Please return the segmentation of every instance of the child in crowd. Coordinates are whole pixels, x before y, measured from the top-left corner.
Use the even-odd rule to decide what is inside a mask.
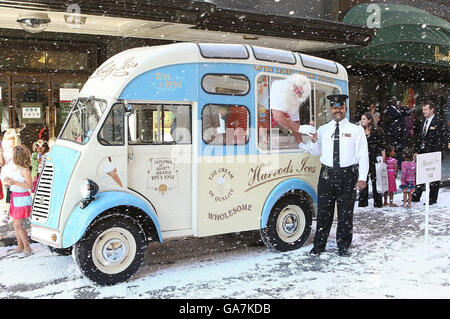
[[[32,193],[36,192],[35,191],[35,188],[44,164],[45,156],[49,149],[47,143],[43,140],[41,139],[33,143],[33,153],[31,156],[31,164],[32,168],[31,175],[33,179],[33,184]]]
[[[385,162],[387,166],[388,180],[388,191],[384,195],[384,206],[397,207],[397,205],[393,203],[393,198],[394,194],[397,190],[396,185],[396,177],[398,166],[398,161],[394,158],[395,154],[395,151],[392,145],[387,145],[385,151],[386,155]],[[389,203],[388,205],[387,198],[389,195]]]
[[[13,224],[17,239],[18,244],[16,249],[10,251],[9,254],[22,253],[27,256],[32,254],[32,250],[29,244],[28,235],[23,225],[23,220],[30,217],[32,201],[32,198],[29,192],[33,185],[31,174],[29,168],[30,164],[30,154],[28,148],[23,145],[16,145],[13,150],[13,156],[12,161],[15,166],[11,170],[3,183],[10,186],[11,193],[9,214],[13,219]]]
[[[411,207],[412,194],[415,190],[416,182],[415,184],[416,168],[415,157],[411,154],[413,153],[409,151],[404,154],[404,160],[401,165],[401,183],[400,187],[403,191],[403,207]]]

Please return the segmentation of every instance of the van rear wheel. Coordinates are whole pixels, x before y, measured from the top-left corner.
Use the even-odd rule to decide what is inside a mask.
[[[127,280],[140,268],[144,261],[147,247],[147,239],[145,233],[139,223],[131,217],[119,214],[114,214],[100,218],[92,224],[83,238],[74,245],[73,254],[74,259],[82,274],[94,282],[100,285],[112,285]]]
[[[280,198],[273,207],[268,220],[267,226],[261,230],[261,238],[267,247],[281,252],[298,249],[305,243],[309,236],[311,230],[313,210],[305,197],[299,194],[289,194]]]

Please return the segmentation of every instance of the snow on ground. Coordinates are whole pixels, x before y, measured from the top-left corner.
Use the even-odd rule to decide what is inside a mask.
[[[450,189],[441,189],[438,204],[430,207],[429,234],[426,248],[424,235],[425,221],[425,209],[422,203],[415,203],[411,209],[387,207],[378,209],[371,207],[355,209],[354,237],[350,257],[338,257],[334,225],[328,241],[327,252],[318,257],[309,256],[315,227],[314,220],[312,234],[304,247],[292,252],[281,253],[268,250],[260,245],[242,246],[239,240],[233,244],[237,247],[223,252],[208,252],[199,257],[182,258],[166,263],[155,261],[146,264],[140,272],[128,282],[109,287],[99,287],[81,276],[70,256],[66,257],[50,253],[45,247],[39,244],[31,245],[36,254],[29,257],[5,256],[7,250],[14,247],[0,248],[0,298],[209,298],[286,298],[418,298],[450,298],[450,265],[449,261],[450,243]],[[395,196],[396,204],[401,204],[401,193]],[[182,241],[177,249],[183,250]],[[150,260],[153,253],[149,250]]]

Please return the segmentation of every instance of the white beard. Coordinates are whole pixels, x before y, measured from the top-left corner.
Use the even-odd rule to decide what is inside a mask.
[[[293,114],[298,113],[300,105],[301,98],[291,89],[290,85],[285,87],[284,98],[284,104],[286,107],[286,112],[289,114]]]
[[[310,95],[311,91],[311,84],[308,78],[303,75],[294,73],[289,76],[285,79],[285,85],[283,87],[284,102],[287,108],[286,112],[291,113],[298,112],[300,105],[304,103]],[[299,86],[303,89],[303,94],[300,96],[297,95],[293,89],[294,85]]]

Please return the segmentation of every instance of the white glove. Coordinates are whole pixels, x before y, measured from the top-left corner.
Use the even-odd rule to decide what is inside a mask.
[[[301,134],[307,135],[311,137],[316,133],[316,128],[315,130],[314,126],[308,125],[300,125],[299,128],[298,132]]]
[[[310,153],[311,143],[306,143],[302,142],[298,144],[298,148],[302,151],[306,153]]]

